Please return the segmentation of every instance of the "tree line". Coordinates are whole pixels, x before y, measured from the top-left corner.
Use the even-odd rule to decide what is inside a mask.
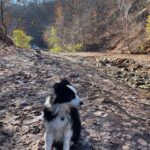
[[[122,45],[122,47],[126,47],[132,50],[135,45],[135,38],[141,47],[140,43],[145,33],[145,27],[147,18],[149,14],[149,10],[147,9],[149,6],[149,0],[139,0],[141,1],[133,0],[75,0],[45,0],[41,1],[35,0],[31,1],[23,0],[18,0],[17,3],[13,3],[9,0],[1,0],[1,25],[4,29],[6,33],[8,32],[13,37],[13,30],[17,29],[22,30],[28,35],[32,37],[29,45],[36,45],[42,48],[49,48],[55,51],[78,51],[82,50],[87,51],[100,51],[108,49],[111,50],[115,49],[118,45]]]

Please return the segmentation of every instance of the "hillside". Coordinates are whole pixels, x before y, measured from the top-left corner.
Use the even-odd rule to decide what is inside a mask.
[[[53,45],[57,45],[56,49],[59,49],[61,46],[61,51],[74,51],[78,50],[85,51],[114,51],[124,53],[131,51],[149,51],[149,45],[143,46],[146,38],[145,29],[146,21],[149,15],[149,10],[148,8],[149,4],[148,0],[110,0],[77,0],[79,1],[69,0],[44,1],[39,2],[38,0],[30,3],[25,2],[20,5],[14,4],[10,6],[12,16],[8,27],[9,34],[12,35],[14,29],[21,29],[25,31],[28,35],[32,36],[31,47],[35,45],[42,48],[48,48],[52,49]],[[53,29],[55,29],[55,35],[52,36],[51,31]],[[50,40],[54,38],[57,39],[55,44]],[[80,49],[77,45],[81,45]],[[8,16],[10,15],[8,11]],[[144,47],[142,50],[142,46]]]
[[[132,87],[118,77],[113,77],[115,75],[108,73],[116,68],[111,67],[109,69],[104,65],[96,68],[95,57],[88,57],[76,56],[58,55],[47,52],[42,52],[41,56],[35,55],[34,51],[29,49],[8,48],[9,53],[1,55],[0,64],[0,83],[1,87],[0,100],[0,149],[5,150],[11,149],[16,150],[28,150],[32,149],[37,150],[43,150],[43,135],[44,131],[43,127],[43,123],[40,118],[42,107],[46,97],[52,92],[52,85],[61,78],[66,78],[70,80],[78,90],[79,94],[84,100],[84,104],[80,111],[82,124],[82,137],[80,142],[76,149],[79,150],[121,150],[119,149],[126,150],[137,149],[146,150],[150,149],[150,101],[150,96],[140,93],[142,92],[138,87]],[[0,51],[5,51],[2,46]],[[109,59],[109,56],[105,56],[105,58]],[[146,94],[150,91],[146,90]],[[99,59],[103,57],[100,55]]]

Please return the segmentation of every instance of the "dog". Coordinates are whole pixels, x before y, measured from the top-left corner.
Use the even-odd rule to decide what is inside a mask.
[[[78,109],[83,103],[80,99],[75,88],[70,84],[68,80],[64,79],[59,82],[60,83],[55,83],[53,87],[54,89],[55,98],[52,98],[48,97],[44,105],[45,135],[44,134],[45,144],[45,150],[52,150],[54,147],[58,150],[70,150],[71,147],[79,141],[81,129],[81,123],[79,114]]]

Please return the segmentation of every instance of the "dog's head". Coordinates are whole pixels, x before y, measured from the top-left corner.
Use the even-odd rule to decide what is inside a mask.
[[[59,82],[54,84],[53,89],[54,87],[54,92],[56,96],[56,97],[53,102],[55,104],[60,103],[58,104],[65,103],[69,103],[74,107],[80,107],[83,103],[80,99],[75,88],[70,84],[68,80],[64,79]]]

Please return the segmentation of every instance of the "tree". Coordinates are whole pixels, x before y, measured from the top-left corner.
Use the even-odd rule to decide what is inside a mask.
[[[4,38],[6,41],[8,31],[7,30],[7,26],[6,19],[4,15],[5,11],[4,13],[5,4],[9,2],[9,0],[5,0],[5,3],[4,0],[0,0],[0,6],[1,18],[1,22],[4,32]]]
[[[118,18],[122,20],[119,21],[121,21],[123,29],[125,33],[127,32],[128,28],[129,27],[131,22],[130,23],[131,19],[131,14],[130,16],[129,12],[132,6],[132,2],[131,1],[123,0],[116,0],[117,6],[118,4],[119,14],[120,14]]]
[[[17,29],[13,31],[13,39],[16,46],[23,48],[29,48],[30,46],[30,42],[32,39],[32,37],[27,35],[24,31],[20,29]]]

